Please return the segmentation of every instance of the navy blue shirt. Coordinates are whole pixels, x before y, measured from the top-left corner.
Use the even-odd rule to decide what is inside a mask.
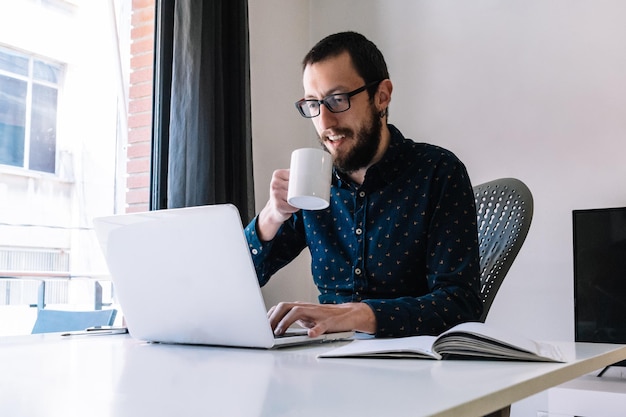
[[[326,210],[314,211],[300,210],[284,223],[273,240],[262,243],[256,233],[257,217],[247,226],[245,231],[260,284],[264,285],[275,272],[291,261],[307,246],[311,255],[311,269],[321,303],[365,302],[373,309],[377,322],[376,337],[394,337],[424,334],[438,334],[460,322],[477,320],[482,312],[482,303],[479,297],[479,261],[475,201],[470,181],[464,165],[449,151],[439,147],[406,139],[393,125],[389,125],[392,140],[382,160],[369,168],[361,186],[335,172],[332,184],[330,205]]]

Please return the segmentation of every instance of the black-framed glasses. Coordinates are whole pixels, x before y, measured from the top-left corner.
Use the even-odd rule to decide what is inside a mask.
[[[381,82],[382,81],[374,81],[350,92],[344,93],[333,94],[325,97],[321,100],[313,99],[301,99],[294,104],[302,116],[306,118],[313,118],[319,116],[321,111],[320,106],[325,105],[328,110],[334,113],[338,113],[346,111],[350,108],[350,97],[351,97],[364,91],[368,88]]]

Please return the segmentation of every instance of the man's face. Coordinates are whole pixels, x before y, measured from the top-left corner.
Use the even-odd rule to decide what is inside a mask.
[[[319,136],[320,141],[333,157],[335,166],[341,171],[349,173],[369,166],[379,148],[382,123],[375,106],[369,99],[367,90],[350,97],[350,109],[340,113],[333,113],[323,104],[320,109],[320,115],[312,119]],[[306,99],[321,99],[333,94],[350,92],[363,86],[365,82],[353,68],[348,52],[342,54],[308,66],[304,69],[303,82]]]

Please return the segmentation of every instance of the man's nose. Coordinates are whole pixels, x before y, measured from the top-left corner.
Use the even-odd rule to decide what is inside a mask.
[[[332,112],[328,109],[326,105],[320,105],[320,115],[316,118],[318,123],[318,127],[320,128],[320,132],[335,126],[337,122],[337,114]]]

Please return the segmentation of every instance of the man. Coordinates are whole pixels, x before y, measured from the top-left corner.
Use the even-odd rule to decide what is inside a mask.
[[[289,169],[275,170],[271,181],[269,202],[245,229],[260,283],[264,285],[276,271],[291,261],[307,246],[311,254],[313,279],[320,292],[319,303],[280,303],[267,313],[276,334],[282,334],[294,322],[306,327],[311,338],[326,332],[352,330],[384,337],[395,337],[422,334],[438,334],[459,322],[477,320],[483,310],[479,295],[479,264],[475,206],[471,184],[464,166],[450,151],[427,144],[418,144],[403,137],[399,130],[387,122],[392,86],[383,56],[374,44],[361,35],[351,31],[328,36],[313,47],[303,60],[303,82],[305,98],[295,104],[301,115],[312,119],[322,145],[333,157],[334,171],[329,208],[318,211],[299,210],[286,203]]]

